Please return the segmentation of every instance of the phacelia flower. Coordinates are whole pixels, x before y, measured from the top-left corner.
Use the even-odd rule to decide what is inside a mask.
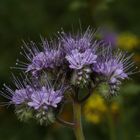
[[[46,62],[44,67],[47,68],[55,68],[61,66],[63,63],[63,54],[61,49],[47,49],[45,50]]]
[[[26,80],[28,79],[26,78],[23,79],[22,75],[20,78],[16,78],[13,74],[13,85],[14,85],[16,89],[14,90],[5,84],[4,83],[4,87],[2,91],[1,90],[1,95],[8,99],[10,101],[6,104],[14,104],[16,106],[23,104],[26,104],[30,99],[31,95],[33,91],[33,89],[29,84],[27,81],[30,79]],[[24,83],[21,83],[21,79],[22,81]]]
[[[20,53],[28,60],[28,62],[27,64],[23,62],[18,61],[17,65],[18,64],[21,68],[19,69],[23,69],[27,72],[31,72],[34,76],[37,76],[38,72],[42,70],[55,68],[61,66],[63,62],[63,52],[60,47],[61,47],[61,43],[59,42],[57,43],[53,42],[49,43],[47,40],[43,40],[42,38],[42,41],[41,46],[42,50],[39,50],[37,46],[34,42],[30,42],[30,43],[24,45],[24,47],[22,47],[23,51],[23,52]]]
[[[6,92],[7,90],[7,95],[5,94],[4,93],[2,94],[6,96],[4,97],[8,97],[8,98],[12,104],[17,105],[26,104],[26,106],[32,107],[36,110],[39,110],[41,108],[45,109],[47,111],[49,107],[57,108],[58,105],[62,100],[64,96],[65,88],[63,87],[59,88],[61,89],[55,90],[51,85],[50,87],[50,82],[48,85],[48,79],[45,85],[47,86],[42,86],[42,85],[38,83],[37,86],[33,84],[38,82],[33,81],[33,82],[31,81],[27,83],[27,82],[23,80],[23,84],[21,86],[21,82],[17,81],[17,79],[13,81],[17,82],[15,83],[14,83],[17,89],[15,91],[8,87],[9,86],[4,85],[5,87]],[[35,79],[33,80],[37,80],[39,79]]]
[[[62,43],[64,47],[64,49],[66,53],[70,53],[71,51],[76,49],[80,51],[80,52],[84,52],[86,50],[90,48],[94,45],[96,45],[95,41],[94,44],[92,43],[93,37],[93,33],[91,29],[89,27],[84,34],[80,33],[76,35],[75,36],[71,34],[67,35],[66,33],[63,33],[62,39]]]
[[[88,66],[92,64],[96,63],[96,61],[97,55],[93,54],[91,49],[87,49],[85,52],[81,53],[76,49],[74,50],[72,50],[71,54],[67,55],[66,54],[66,58],[70,65],[68,66],[72,69],[78,70],[84,68],[86,66]]]
[[[34,70],[38,71],[44,68],[46,61],[46,56],[44,52],[40,52],[34,56],[32,60],[32,63],[28,65],[30,66],[27,67],[27,73],[29,71],[33,71]]]
[[[29,100],[29,95],[26,89],[18,89],[20,90],[15,90],[15,94],[14,92],[13,96],[11,100],[13,100],[11,102],[16,105],[22,104],[23,103]]]
[[[47,89],[44,87],[42,87],[42,89],[33,93],[31,96],[31,101],[27,104],[37,110],[38,109],[41,107],[46,110],[48,110],[48,107],[52,107],[56,108],[57,106],[61,101],[63,97],[63,93],[60,91],[55,91],[52,89]]]
[[[19,78],[16,78],[14,75],[14,84],[16,88],[16,90],[12,90],[11,88],[6,85],[3,86],[5,87],[3,91],[1,91],[1,94],[9,100],[7,104],[6,105],[12,104],[15,105],[15,111],[19,119],[22,120],[26,119],[27,120],[30,118],[36,118],[40,124],[47,124],[53,122],[55,119],[55,115],[58,111],[55,112],[54,110],[58,110],[58,106],[61,104],[64,97],[64,93],[66,89],[66,87],[59,85],[60,86],[56,89],[55,90],[56,86],[55,85],[53,86],[52,86],[50,81],[49,81],[46,76],[46,84],[45,82],[43,86],[38,79],[33,79],[33,81],[30,79],[26,78],[24,79],[22,75],[22,84]],[[55,83],[56,84],[56,80]]]
[[[74,105],[79,104],[87,100],[91,94],[92,90],[96,88],[100,89],[105,96],[114,95],[116,94],[122,81],[129,78],[129,75],[134,74],[136,69],[134,68],[134,64],[131,60],[132,55],[128,55],[125,53],[113,47],[106,47],[109,43],[104,40],[96,40],[93,31],[89,28],[83,33],[79,32],[77,35],[63,33],[59,34],[56,42],[52,40],[48,42],[47,40],[41,38],[41,42],[39,46],[35,43],[31,41],[30,43],[24,43],[24,47],[22,49],[21,55],[27,59],[27,62],[23,62],[18,60],[16,64],[20,70],[24,70],[24,75],[19,78],[14,78],[14,85],[15,89],[13,89],[8,86],[4,85],[4,88],[1,92],[2,96],[6,97],[9,100],[3,105],[14,105],[16,114],[20,120],[25,121],[23,120],[35,119],[41,124],[46,125],[52,123],[57,119],[57,121],[65,123],[65,121],[61,120],[59,117],[65,103],[71,101],[75,102]],[[96,122],[99,121],[98,116],[90,110],[87,109],[88,117],[90,120],[92,113],[95,117]],[[101,106],[103,106],[102,100],[98,100],[95,96],[95,100],[97,100]],[[66,123],[73,127],[76,123]],[[101,111],[105,112],[107,108],[102,108]],[[69,87],[69,90],[66,94],[65,92]],[[87,90],[87,94],[83,92]],[[91,97],[91,101],[89,104],[93,102]],[[90,106],[94,108],[94,104]],[[80,94],[82,90],[83,94]]]
[[[54,90],[53,88],[47,88],[43,86],[41,89],[37,89],[36,91],[32,93],[31,98],[32,99],[28,102],[28,106],[34,109],[35,111],[35,117],[37,120],[41,125],[44,124],[49,124],[54,122],[55,120],[55,116],[57,113],[56,109],[57,109],[59,104],[61,103],[64,96],[64,90],[62,88],[58,90]]]
[[[105,76],[109,82],[109,83],[113,84],[120,81],[121,80],[126,79],[124,78],[128,78],[128,77],[127,73],[125,73],[122,62],[117,61],[119,60],[114,59],[110,59],[110,60],[103,62],[100,63],[100,62],[94,66],[94,70],[98,73]]]
[[[97,46],[100,44],[96,41],[93,41],[93,31],[88,28],[84,34],[79,34],[75,36],[70,34],[71,35],[67,35],[64,33],[62,37],[62,42],[64,50],[64,51],[66,55],[65,57],[68,63],[70,69],[74,70],[76,73],[75,80],[78,85],[84,85],[87,83],[88,83],[90,75],[89,77],[89,75],[91,71],[90,69],[91,65],[95,64],[96,62],[97,55],[96,52]]]
[[[112,50],[110,47],[108,48],[102,52],[100,57],[98,58],[97,62],[93,67],[93,71],[95,71],[99,76],[103,80],[100,80],[106,82],[110,85],[111,91],[109,91],[113,94],[117,92],[114,91],[118,90],[118,86],[120,85],[122,80],[126,79],[135,71],[135,67],[133,70],[134,64],[135,63],[131,62],[132,55],[128,55],[127,57],[127,54],[119,50]]]

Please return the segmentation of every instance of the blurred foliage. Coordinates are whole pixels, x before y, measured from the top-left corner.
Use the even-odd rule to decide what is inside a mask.
[[[55,36],[55,33],[62,28],[66,31],[74,29],[80,29],[79,22],[84,30],[89,25],[100,30],[103,26],[112,28],[105,35],[116,35],[112,37],[118,37],[118,45],[125,50],[134,51],[136,54],[134,58],[140,67],[140,50],[139,46],[140,30],[140,20],[139,16],[140,12],[140,1],[136,0],[65,0],[29,0],[0,0],[0,71],[0,82],[2,87],[2,83],[6,82],[10,83],[10,71],[9,67],[14,66],[17,58],[21,57],[19,54],[22,41],[34,40],[39,43],[40,35],[46,37]],[[83,120],[84,124],[84,129],[87,140],[93,140],[91,139],[102,140],[100,139],[108,140],[112,132],[116,139],[117,140],[135,140],[140,139],[140,120],[139,122],[140,114],[140,101],[139,103],[140,95],[140,78],[139,73],[135,76],[132,76],[134,80],[131,80],[122,86],[120,96],[115,99],[115,103],[119,104],[119,115],[117,118],[113,118],[113,123],[112,123],[109,112],[102,116],[104,121],[95,124],[87,121],[85,116]],[[68,129],[66,129],[56,124],[46,128],[33,122],[27,123],[21,123],[15,116],[13,112],[13,108],[0,107],[0,140],[25,140],[23,139],[42,140],[70,140],[74,139],[73,133]],[[94,98],[94,100],[90,99],[91,106],[100,111],[102,111],[102,107],[105,108],[103,112],[107,111],[112,106],[112,110],[116,110],[116,104],[109,106],[108,108],[107,102],[101,103],[102,100]],[[90,118],[94,121],[94,116]],[[89,110],[86,108],[85,112]],[[67,116],[68,113],[64,115]]]

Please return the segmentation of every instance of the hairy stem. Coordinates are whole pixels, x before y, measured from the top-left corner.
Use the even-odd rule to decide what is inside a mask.
[[[75,126],[73,128],[76,138],[76,140],[85,140],[82,128],[81,115],[81,104],[79,102],[75,101],[73,103],[74,119],[75,121]]]

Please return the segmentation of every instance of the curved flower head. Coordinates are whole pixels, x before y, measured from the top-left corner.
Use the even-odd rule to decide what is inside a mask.
[[[45,52],[46,58],[47,60],[45,64],[45,68],[53,68],[58,67],[62,65],[64,60],[62,51],[59,47],[58,49],[46,49]]]
[[[129,72],[129,71],[133,66],[130,60],[132,56],[127,56],[125,52],[124,54],[123,52],[119,50],[115,50],[115,51],[110,48],[107,48],[107,50],[104,50],[99,58],[98,60],[97,58],[97,63],[93,66],[93,70],[99,74],[100,74],[106,77],[109,83],[113,83],[112,84],[118,81],[118,80],[122,80],[126,78],[128,78]]]
[[[68,35],[64,33],[63,32],[63,36],[61,37],[64,50],[64,51],[66,55],[65,57],[68,63],[70,69],[73,69],[76,73],[76,74],[72,82],[72,84],[77,84],[82,86],[89,82],[89,77],[91,71],[90,68],[95,62],[96,64],[96,59],[97,57],[96,52],[97,46],[100,44],[96,41],[93,41],[93,32],[89,27],[85,32],[84,34],[80,33],[76,35],[75,36],[70,34]]]
[[[31,94],[32,92],[32,88],[29,86],[25,87],[27,88],[17,89],[16,88],[15,92],[12,97],[11,102],[16,105],[19,105],[29,101],[30,99]]]
[[[27,73],[29,71],[34,71],[34,70],[38,71],[44,68],[44,66],[46,62],[46,57],[44,52],[40,52],[34,56],[32,60],[32,63],[28,65],[27,69]]]
[[[134,73],[136,69],[133,69],[134,63],[130,61],[131,57],[121,51],[112,50],[115,48],[108,47],[107,49],[101,49],[106,45],[104,41],[95,41],[93,31],[89,28],[83,33],[79,33],[76,35],[68,34],[70,35],[64,33],[58,38],[58,42],[50,41],[49,42],[45,39],[42,39],[40,44],[41,48],[32,41],[29,43],[24,45],[23,51],[20,53],[27,59],[28,63],[18,61],[19,69],[25,71],[25,78],[19,79],[14,78],[14,84],[17,89],[13,90],[5,85],[5,89],[1,92],[3,96],[10,100],[7,105],[14,104],[16,113],[20,120],[35,118],[40,124],[44,124],[53,123],[58,116],[62,107],[65,102],[72,100],[79,103],[85,101],[90,95],[92,88],[96,88],[98,86],[103,92],[106,96],[109,93],[114,94],[118,89],[118,87],[121,83],[121,81],[129,77],[129,75]],[[70,95],[63,95],[66,90],[65,85],[70,88]],[[85,95],[79,95],[79,91],[83,90],[87,90],[88,94],[84,96]],[[100,49],[103,51],[100,53]]]
[[[27,64],[23,62],[18,61],[17,65],[18,64],[21,68],[19,69],[22,69],[26,71],[26,72],[30,72],[35,76],[36,76],[38,72],[44,69],[50,69],[61,66],[63,62],[63,53],[61,49],[61,43],[59,42],[51,42],[49,43],[46,39],[42,39],[41,48],[41,50],[38,49],[37,45],[33,42],[27,43],[29,44],[24,43],[24,47],[22,47],[23,51],[23,52],[20,53],[28,60],[28,62]]]
[[[20,75],[20,77],[18,78],[13,75],[13,84],[16,89],[14,90],[5,84],[4,85],[3,91],[1,91],[2,95],[8,99],[9,101],[10,99],[9,104],[19,105],[24,104],[25,104],[29,101],[32,93],[33,93],[34,89],[35,88],[31,85],[30,84],[30,80],[26,77],[23,78],[24,75]]]
[[[90,65],[96,63],[96,61],[97,55],[94,54],[91,49],[87,49],[85,52],[81,53],[76,49],[74,50],[72,50],[71,54],[67,55],[66,54],[66,58],[70,65],[68,66],[72,69],[78,70],[84,68],[85,66],[89,66]]]
[[[36,118],[37,120],[40,124],[44,124],[53,123],[55,119],[55,114],[57,114],[59,109],[58,106],[62,102],[66,88],[62,85],[60,85],[60,80],[58,87],[57,84],[58,81],[49,81],[46,76],[46,83],[40,83],[42,82],[38,80],[40,79],[33,78],[35,79],[31,79],[23,78],[22,76],[22,79],[16,78],[14,76],[14,84],[16,88],[16,90],[12,90],[12,89],[5,85],[3,86],[5,87],[3,91],[1,91],[1,94],[9,100],[5,105],[7,105],[11,104],[15,105],[15,110],[17,115],[20,120],[28,120],[31,118]],[[54,84],[52,87],[52,83],[54,82]]]
[[[134,64],[131,60],[131,59],[133,55],[128,55],[128,54],[123,52],[118,49],[119,50],[113,50],[112,48],[108,47],[105,51],[105,48],[101,53],[101,54],[97,60],[97,62],[93,67],[93,71],[97,73],[102,80],[103,81],[108,83],[109,84],[112,91],[110,92],[114,93],[116,89],[117,90],[118,90],[118,86],[120,85],[122,80],[126,79],[132,74],[135,72]]]
[[[33,91],[33,87],[26,81],[30,80],[26,78],[24,80],[23,77],[19,78],[16,78],[13,74],[13,81],[14,81],[13,83],[16,89],[14,90],[6,85],[4,83],[4,87],[2,92],[1,90],[2,97],[3,96],[9,100],[10,101],[6,104],[13,104],[17,106],[18,105],[20,105],[27,104],[27,103],[30,99],[31,95]],[[23,83],[20,82],[22,81]]]
[[[25,89],[19,89],[21,90],[16,90],[15,93],[12,98],[12,102],[15,104],[19,104],[23,103],[27,98],[28,100],[27,96],[26,91]]]
[[[58,107],[62,101],[62,100],[64,96],[65,89],[61,87],[62,88],[55,89],[54,86],[50,86],[50,83],[46,84],[48,85],[42,86],[41,86],[35,89],[30,98],[30,100],[27,104],[29,109],[30,107],[33,111],[34,109],[34,115],[37,121],[42,125],[42,124],[46,124],[46,125],[54,122],[55,121],[55,117],[58,112],[59,108]]]
[[[84,51],[86,52],[79,52],[79,50],[75,49],[76,50],[72,50],[70,54],[66,55],[66,60],[67,60],[69,64],[69,68],[74,70],[76,75],[75,76],[75,77],[72,82],[74,82],[71,84],[77,84],[81,86],[82,86],[86,85],[89,81],[89,79],[91,71],[91,65],[95,64],[96,62],[97,55],[92,52],[92,49],[88,49]]]
[[[120,80],[124,80],[122,79],[128,78],[128,76],[126,72],[125,74],[124,68],[122,62],[117,61],[119,60],[114,59],[110,59],[110,60],[103,62],[98,62],[98,64],[97,64],[93,67],[94,71],[106,77],[109,83],[113,84],[119,81]]]
[[[48,106],[52,106],[52,107],[56,108],[58,104],[62,101],[63,97],[63,91],[62,90],[58,90],[54,91],[54,89],[49,89],[45,91],[48,92],[48,98],[46,99],[46,103]]]
[[[27,104],[31,107],[32,107],[37,110],[37,109],[41,109],[39,108],[41,107],[46,110],[48,110],[48,107],[52,107],[56,108],[57,106],[61,101],[63,97],[63,93],[60,91],[54,91],[54,89],[47,89],[46,87],[42,87],[42,89],[33,93],[31,96],[31,101]]]
[[[88,29],[84,32],[86,33],[81,34],[83,33],[80,33],[76,35],[68,34],[68,35],[65,33],[64,32],[62,36],[61,39],[62,37],[62,42],[64,49],[67,54],[70,53],[71,53],[72,50],[78,50],[80,52],[84,52],[86,50],[94,47],[95,50],[95,47],[98,43],[96,41],[92,42],[93,38],[93,32],[90,28],[86,28]]]

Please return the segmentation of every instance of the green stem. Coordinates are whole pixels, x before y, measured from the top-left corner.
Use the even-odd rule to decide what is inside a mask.
[[[76,137],[76,140],[85,140],[82,128],[81,115],[81,104],[76,101],[74,101],[73,106],[74,115],[75,125],[73,129]]]
[[[115,130],[114,121],[112,117],[112,115],[109,109],[108,116],[108,123],[110,134],[110,140],[116,140],[116,135]]]

